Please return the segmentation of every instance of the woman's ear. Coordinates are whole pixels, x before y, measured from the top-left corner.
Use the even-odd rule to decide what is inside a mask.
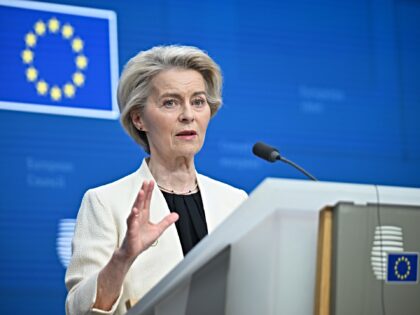
[[[141,115],[139,111],[132,111],[130,114],[130,115],[132,122],[136,128],[137,129],[140,131],[145,131],[143,121]]]

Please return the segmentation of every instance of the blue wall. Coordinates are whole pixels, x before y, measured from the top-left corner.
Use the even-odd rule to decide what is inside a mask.
[[[265,177],[303,178],[300,174],[286,165],[273,165],[257,159],[251,153],[252,143],[261,140],[278,147],[285,156],[303,166],[321,180],[420,187],[420,37],[420,2],[407,0],[337,1],[328,0],[266,1],[207,1],[179,0],[144,1],[62,1],[53,2],[113,10],[117,13],[118,23],[119,69],[137,52],[159,44],[189,44],[205,49],[220,65],[224,74],[224,106],[211,123],[204,148],[197,157],[197,167],[200,172],[250,191]],[[64,276],[65,269],[57,253],[57,237],[60,224],[76,217],[81,198],[86,189],[112,181],[137,169],[144,154],[124,133],[118,121],[0,110],[0,250],[0,314],[63,314],[65,297]]]

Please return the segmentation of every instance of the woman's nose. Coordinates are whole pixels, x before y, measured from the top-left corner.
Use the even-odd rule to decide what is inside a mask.
[[[194,112],[191,105],[189,104],[184,104],[186,105],[182,106],[182,110],[179,117],[180,119],[180,121],[189,122],[193,121],[194,119]]]

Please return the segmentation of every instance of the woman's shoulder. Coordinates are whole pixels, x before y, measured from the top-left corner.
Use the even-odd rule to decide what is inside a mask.
[[[106,184],[89,189],[91,191],[104,196],[109,195],[121,194],[126,195],[127,193],[131,194],[133,189],[137,195],[138,190],[139,191],[141,183],[146,179],[150,179],[147,171],[145,168],[145,163],[144,161],[138,169],[131,173]]]
[[[101,194],[117,193],[122,191],[126,191],[128,186],[129,187],[130,187],[137,182],[137,179],[138,171],[134,172],[117,179],[114,181],[89,189],[89,191],[92,191]]]
[[[126,207],[130,205],[136,197],[141,185],[142,180],[138,169],[132,173],[122,177],[112,182],[99,186],[89,189],[85,194],[84,198],[97,200],[99,203],[108,208],[114,209],[118,209],[121,207]]]

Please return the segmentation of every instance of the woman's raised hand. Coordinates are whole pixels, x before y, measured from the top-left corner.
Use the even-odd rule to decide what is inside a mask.
[[[132,207],[131,212],[127,220],[127,231],[122,244],[119,250],[121,254],[129,260],[132,261],[142,252],[149,248],[169,226],[178,220],[178,214],[174,213],[171,213],[164,218],[158,223],[155,224],[150,221],[150,208],[151,198],[154,186],[154,182],[152,181],[144,181],[135,201]]]
[[[105,267],[99,272],[98,279],[96,300],[92,308],[104,310],[110,310],[120,294],[122,285],[125,277],[132,263],[138,255],[152,245],[167,228],[178,219],[178,214],[174,213],[169,214],[160,222],[156,224],[150,222],[150,205],[154,182],[150,182],[144,181],[132,207],[131,212],[127,219],[127,231],[121,247],[117,249]]]

